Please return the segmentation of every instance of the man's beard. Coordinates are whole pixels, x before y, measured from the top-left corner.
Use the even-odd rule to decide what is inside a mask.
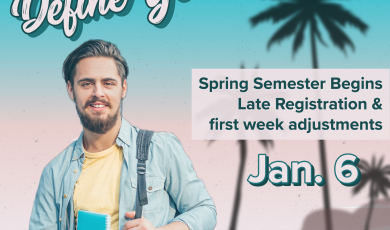
[[[82,124],[84,128],[88,129],[92,132],[99,134],[104,134],[113,128],[116,124],[120,110],[120,106],[119,106],[117,111],[112,116],[108,115],[107,119],[102,119],[97,116],[93,117],[88,114],[79,111],[77,104],[75,103],[76,110]],[[85,104],[84,108],[88,108],[90,104],[95,102],[99,100],[90,100]],[[107,107],[111,108],[111,104],[110,103],[106,101],[102,101],[102,102],[107,104]]]

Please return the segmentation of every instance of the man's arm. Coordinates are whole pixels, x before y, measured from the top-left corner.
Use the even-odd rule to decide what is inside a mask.
[[[179,222],[186,224],[190,230],[210,230],[214,228],[216,224],[216,211],[214,203],[207,191],[202,181],[196,175],[195,171],[189,158],[186,154],[180,142],[176,136],[172,134],[167,134],[167,148],[166,173],[167,171],[165,188],[176,204],[177,209],[181,214],[174,218],[170,223]]]
[[[55,205],[54,190],[52,183],[48,177],[47,169],[45,168],[42,173],[39,184],[35,199],[33,206],[32,213],[30,218],[29,229],[32,230],[53,230],[57,229],[57,209]]]
[[[139,219],[129,221],[123,226],[122,230],[134,229],[138,229],[143,230],[141,229],[150,230],[189,230],[188,226],[186,224],[179,222],[174,222],[164,226],[157,228],[156,228],[146,219],[143,216]],[[133,212],[126,212],[125,216],[130,219],[134,219],[135,215],[135,211],[131,211]]]
[[[165,167],[166,175],[165,189],[174,201],[178,210],[181,214],[177,216],[166,225],[156,229],[148,220],[143,217],[139,219],[134,219],[135,211],[125,213],[127,218],[133,219],[134,220],[129,221],[123,226],[122,230],[134,229],[135,230],[154,230],[158,229],[163,230],[210,230],[214,228],[216,224],[216,211],[215,206],[205,187],[203,182],[197,177],[190,160],[184,151],[180,141],[172,134],[166,134],[165,139],[166,146],[164,150],[166,153]]]
[[[189,230],[189,227],[185,224],[181,222],[173,222],[169,224],[156,229],[163,230]]]

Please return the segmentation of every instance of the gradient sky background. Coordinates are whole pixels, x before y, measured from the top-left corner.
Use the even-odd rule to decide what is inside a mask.
[[[259,64],[260,68],[312,68],[308,36],[306,32],[303,46],[293,60],[292,55],[292,38],[288,39],[266,51],[267,41],[281,24],[264,23],[252,29],[248,19],[278,2],[271,1],[250,0],[246,1],[192,0],[186,3],[176,1],[173,16],[168,26],[162,29],[154,27],[146,20],[149,10],[144,1],[135,1],[131,11],[125,16],[114,15],[110,20],[100,16],[98,21],[93,20],[88,24],[84,24],[81,36],[75,41],[65,37],[62,30],[50,26],[40,36],[33,38],[23,33],[20,22],[10,14],[11,1],[0,1],[0,59],[1,75],[0,94],[3,99],[0,123],[0,217],[3,229],[26,229],[40,175],[44,166],[78,136],[82,129],[75,111],[73,103],[69,100],[61,73],[62,64],[68,54],[86,40],[99,38],[113,42],[118,46],[130,67],[128,96],[124,101],[124,117],[137,127],[175,133],[182,142],[187,153],[191,158],[198,175],[203,179],[217,206],[218,222],[216,229],[227,229],[231,216],[238,165],[238,145],[233,141],[219,141],[209,146],[206,141],[191,141],[191,68],[239,68],[242,62],[249,69]],[[255,141],[250,141],[243,188],[243,197],[238,229],[300,229],[304,219],[310,212],[322,208],[322,190],[318,187],[275,187],[269,184],[263,187],[252,187],[245,180],[249,174],[255,174],[257,154],[266,151]],[[350,36],[356,48],[354,53],[348,47],[345,55],[332,44],[327,35],[322,34],[329,47],[318,45],[319,68],[390,68],[390,32],[388,23],[390,19],[390,2],[386,0],[337,1],[370,26],[365,35],[347,25],[344,31]],[[366,189],[356,196],[352,196],[352,189],[341,185],[333,176],[333,164],[339,155],[350,152],[364,159],[371,159],[371,155],[386,156],[385,163],[390,164],[389,141],[345,141],[327,141],[328,159],[328,170],[332,207],[351,212],[368,202]],[[320,173],[317,141],[277,141],[274,148],[268,153],[271,161],[309,160]]]

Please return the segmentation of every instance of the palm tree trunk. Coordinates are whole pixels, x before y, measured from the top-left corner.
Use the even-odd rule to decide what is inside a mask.
[[[325,221],[326,229],[328,230],[332,230],[332,221],[330,205],[329,193],[328,186],[329,183],[327,175],[327,171],[325,141],[321,139],[320,141],[319,139],[319,148],[320,154],[321,168],[322,176],[324,179],[326,183],[323,187],[323,197],[324,203],[325,217]],[[313,69],[318,69],[317,54],[316,45],[315,41],[314,26],[315,21],[314,15],[311,20],[311,28],[310,33],[311,39],[312,59]]]
[[[370,221],[374,205],[374,195],[373,186],[373,182],[371,182],[370,189],[370,205],[368,214],[365,227],[365,230],[368,230],[369,229]]]
[[[236,230],[237,223],[240,204],[241,199],[242,179],[244,171],[245,161],[246,163],[247,148],[247,144],[246,140],[239,140],[240,152],[240,160],[239,171],[237,181],[235,196],[233,210],[230,225],[229,230]]]
[[[313,69],[318,69],[317,55],[315,39],[314,31],[313,27],[314,27],[313,23],[315,23],[314,20],[315,19],[312,19],[311,24],[311,28],[310,32],[311,40],[312,56],[312,59]]]

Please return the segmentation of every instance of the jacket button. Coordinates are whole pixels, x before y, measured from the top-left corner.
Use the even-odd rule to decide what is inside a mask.
[[[148,189],[151,190],[152,190],[152,187],[150,185]]]
[[[67,198],[67,195],[65,194],[62,196],[65,198]]]
[[[59,217],[59,221],[62,221],[61,217],[60,219]]]
[[[77,170],[74,170],[74,173],[77,173]]]

